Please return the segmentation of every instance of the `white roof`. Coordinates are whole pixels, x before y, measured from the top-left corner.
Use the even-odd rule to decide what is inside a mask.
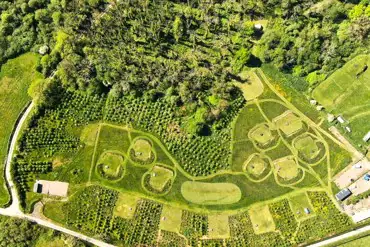
[[[370,138],[370,131],[363,137],[363,141],[367,142]]]
[[[345,121],[343,117],[342,116],[338,116],[337,118],[340,123],[345,123]]]
[[[40,193],[44,194],[56,196],[66,197],[67,195],[69,184],[69,183],[62,182],[56,181],[38,180],[37,179],[36,184],[41,184],[42,186],[42,192]]]

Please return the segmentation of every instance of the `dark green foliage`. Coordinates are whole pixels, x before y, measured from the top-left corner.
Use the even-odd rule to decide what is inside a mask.
[[[358,195],[354,195],[349,198],[346,202],[347,205],[354,204],[358,203],[360,200],[368,198],[370,195],[370,190],[369,190],[367,191],[366,191]]]
[[[285,240],[289,242],[293,239],[293,235],[297,228],[298,224],[290,207],[289,202],[287,199],[285,199],[278,202],[270,204],[269,207],[272,216],[275,222],[276,228],[280,230],[281,233]]]
[[[206,215],[202,215],[198,214],[188,211],[183,211],[182,215],[182,219],[180,231],[189,241],[190,246],[197,246],[198,241],[199,241],[202,236],[207,235],[208,231],[208,220]]]
[[[163,247],[185,247],[186,245],[186,240],[178,235],[177,233],[161,230],[161,239],[159,243],[158,241],[158,246]]]

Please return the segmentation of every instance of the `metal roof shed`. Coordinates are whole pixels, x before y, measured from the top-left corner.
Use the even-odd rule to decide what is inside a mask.
[[[337,200],[342,201],[343,201],[351,195],[352,195],[352,192],[347,188],[346,188],[342,190],[338,193],[336,195]]]

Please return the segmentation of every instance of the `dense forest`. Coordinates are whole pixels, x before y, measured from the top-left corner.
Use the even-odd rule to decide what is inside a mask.
[[[324,79],[353,55],[368,52],[368,40],[370,28],[370,0],[322,0],[213,0],[207,1],[193,0],[42,0],[0,0],[1,21],[0,26],[0,64],[13,57],[30,50],[43,54],[39,68],[46,76],[54,75],[65,88],[85,91],[90,94],[110,94],[114,97],[129,96],[135,97],[142,96],[154,100],[159,97],[164,97],[169,104],[181,107],[183,115],[195,115],[198,109],[203,109],[201,118],[209,123],[221,117],[221,113],[229,108],[229,102],[239,96],[233,82],[242,80],[238,74],[249,67],[259,66],[263,63],[272,63],[282,71],[306,79],[298,81],[291,86],[300,91],[305,92]],[[263,23],[263,29],[258,27],[257,23]]]

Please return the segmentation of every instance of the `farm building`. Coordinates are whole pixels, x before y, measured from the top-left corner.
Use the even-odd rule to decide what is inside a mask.
[[[337,200],[342,201],[343,201],[351,195],[353,193],[347,188],[346,188],[342,190],[338,193],[336,195]]]
[[[343,124],[347,121],[341,116],[338,116],[337,119],[341,124]]]
[[[364,143],[365,142],[368,142],[370,139],[370,130],[363,138]]]
[[[55,181],[37,180],[36,181],[33,188],[33,192],[38,193],[49,195],[56,196],[66,197],[67,195],[69,184],[64,182]]]

